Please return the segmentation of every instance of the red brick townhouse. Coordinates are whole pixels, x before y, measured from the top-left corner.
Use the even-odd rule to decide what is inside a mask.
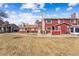
[[[70,33],[69,28],[69,27],[73,25],[77,25],[78,21],[78,19],[76,18],[72,18],[74,19],[70,18],[66,19],[68,18],[61,18],[55,19],[51,18],[47,18],[43,20],[42,23],[42,30],[46,32],[47,33],[49,33],[53,35],[65,34]]]

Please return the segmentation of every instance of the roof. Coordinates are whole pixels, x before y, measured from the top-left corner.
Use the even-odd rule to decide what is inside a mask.
[[[33,25],[24,25],[26,26],[22,28],[35,28],[37,26]]]
[[[71,19],[73,18],[46,18],[43,20],[59,20],[57,19],[62,20],[74,20],[79,18],[77,18],[73,19],[75,18]]]
[[[60,23],[62,24],[57,24],[53,26],[59,26],[63,24],[65,24],[69,26],[71,25],[67,23]]]
[[[19,28],[17,25],[13,24],[3,24],[1,25],[0,26],[1,27],[14,27]]]
[[[10,24],[4,25],[6,24],[2,24],[1,26],[0,24],[0,27],[10,27]]]
[[[73,26],[69,26],[72,27],[79,27],[79,25],[71,25]]]

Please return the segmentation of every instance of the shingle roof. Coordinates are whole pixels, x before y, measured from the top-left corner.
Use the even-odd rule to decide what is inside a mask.
[[[69,18],[46,18],[43,20],[59,20],[57,19],[62,20],[74,20],[76,19]],[[79,18],[75,18],[77,19]]]
[[[57,24],[53,26],[59,26],[63,24],[69,25],[70,27],[70,24],[66,23],[60,23],[62,24]]]

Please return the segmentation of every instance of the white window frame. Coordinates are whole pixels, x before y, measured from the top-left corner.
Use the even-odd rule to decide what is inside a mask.
[[[74,23],[76,23],[76,20],[74,20]]]
[[[60,28],[62,27],[58,26],[58,30],[62,29]]]
[[[52,24],[52,19],[51,21],[50,19],[51,22],[48,22],[48,20],[46,20],[47,25],[48,24]]]
[[[60,23],[65,23],[65,21],[63,20],[61,20]]]
[[[73,22],[70,20],[71,23],[76,23],[76,20],[73,20]]]
[[[48,28],[50,27],[52,31],[52,27],[50,26],[45,29],[50,30]]]
[[[60,25],[58,29],[56,29],[56,27],[54,26],[54,31],[59,31],[60,29],[59,28],[61,28]],[[57,27],[58,27],[58,26]]]

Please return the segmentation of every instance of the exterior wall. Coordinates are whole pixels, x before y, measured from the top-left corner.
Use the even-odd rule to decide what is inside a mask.
[[[77,19],[74,19],[74,23],[73,21],[72,23],[70,19],[52,19],[51,21],[53,21],[51,23],[47,23],[46,19],[45,21],[44,19],[45,25],[45,31],[49,33],[51,33],[51,30],[47,30],[47,27],[51,27],[58,24],[61,24],[62,20],[65,22],[63,23],[66,23],[70,25],[77,25]],[[69,26],[65,24],[63,24],[59,26],[61,27],[59,28],[61,28],[59,33],[58,31],[56,32],[56,29],[54,32],[52,29],[52,34],[54,34],[58,33],[59,35],[61,31],[61,34],[69,33],[69,29],[67,27]]]
[[[0,33],[2,33],[13,32],[13,29],[10,27],[1,27],[0,29]]]
[[[61,34],[60,31],[52,31],[52,35],[60,35]]]
[[[28,33],[37,32],[37,28],[23,28],[18,31],[23,32],[27,32]]]
[[[61,30],[60,29],[61,33],[61,34],[65,34],[69,33],[69,29],[66,27],[69,25],[63,24],[61,26],[60,24]]]
[[[45,21],[45,30],[49,33],[51,33],[51,30],[47,30],[48,27],[51,27],[57,24],[58,24],[58,20],[51,20],[51,24],[49,23],[47,23],[46,19]]]

